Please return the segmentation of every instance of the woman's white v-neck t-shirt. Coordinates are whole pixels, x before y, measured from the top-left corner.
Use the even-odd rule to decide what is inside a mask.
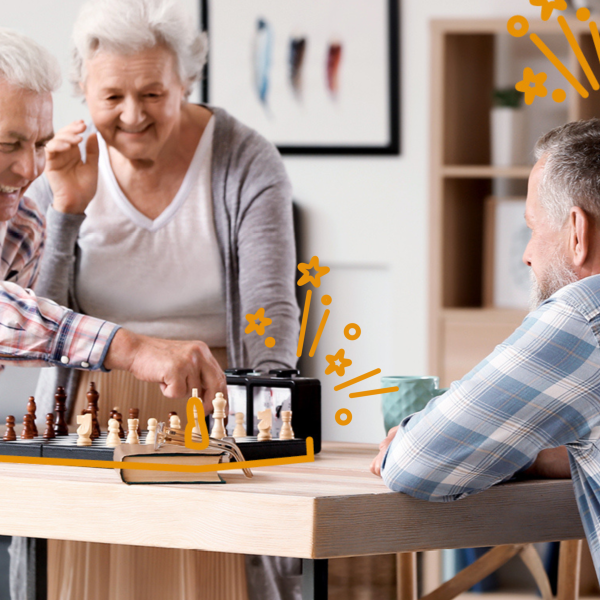
[[[79,305],[84,313],[115,322],[137,333],[163,338],[205,341],[209,346],[224,347],[226,342],[226,331],[223,264],[218,247],[213,217],[211,175],[212,149],[214,122],[213,116],[207,125],[179,190],[167,208],[154,221],[143,215],[129,201],[120,188],[111,167],[106,144],[98,133],[100,152],[98,187],[95,197],[86,210],[78,241],[79,251],[75,288]]]

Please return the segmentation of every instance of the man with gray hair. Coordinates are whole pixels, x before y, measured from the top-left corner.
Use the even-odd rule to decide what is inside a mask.
[[[391,430],[371,468],[391,489],[431,501],[449,502],[480,492],[521,472],[552,478],[572,478],[580,513],[596,569],[600,576],[600,157],[600,119],[565,124],[542,137],[536,145],[537,162],[530,175],[525,217],[532,236],[522,260],[532,269],[533,282],[532,311],[517,330],[487,358],[461,380],[453,384],[447,393],[431,401],[424,410],[411,416]]]

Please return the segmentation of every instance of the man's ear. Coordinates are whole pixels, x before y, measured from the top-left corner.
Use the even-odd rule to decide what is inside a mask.
[[[590,239],[592,223],[590,217],[579,207],[571,207],[569,215],[569,253],[571,254],[574,266],[578,267],[582,267],[585,263],[588,257],[590,249]]]

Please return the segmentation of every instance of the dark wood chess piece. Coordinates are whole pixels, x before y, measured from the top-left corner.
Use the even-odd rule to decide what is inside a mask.
[[[54,429],[56,436],[67,436],[69,432],[65,418],[67,397],[65,392],[64,387],[58,387],[55,396],[55,402],[56,400],[55,409],[56,415],[54,425]]]
[[[87,409],[91,412],[92,416],[92,432],[90,436],[92,440],[99,438],[101,434],[101,430],[99,424],[97,416],[99,410],[98,406],[99,394],[96,389],[94,382],[91,382],[86,397],[88,401],[88,405]]]
[[[29,414],[24,415],[23,420],[23,429],[21,435],[21,439],[34,439],[35,437],[32,426],[32,422],[33,423],[31,414],[27,413]]]
[[[35,423],[36,417],[36,406],[35,401],[33,396],[30,396],[28,402],[27,407],[27,411],[31,416],[31,426],[34,436],[38,436],[39,434]]]
[[[56,436],[54,428],[54,417],[53,413],[47,413],[46,418],[46,427],[43,436],[44,440],[49,440],[55,438]]]
[[[119,437],[122,439],[126,439],[126,435],[122,425],[122,415],[120,412],[116,412],[115,417],[119,424]]]
[[[15,424],[15,417],[11,415],[6,417],[6,430],[2,440],[6,441],[16,441]]]
[[[138,419],[139,421],[139,408],[130,408],[129,411],[129,419]],[[138,436],[141,436],[141,427],[139,422],[138,420],[138,425],[137,432]]]

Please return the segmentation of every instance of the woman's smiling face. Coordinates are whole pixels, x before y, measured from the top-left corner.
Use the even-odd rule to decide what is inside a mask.
[[[87,77],[83,89],[93,122],[108,145],[112,147],[129,160],[136,161],[155,161],[180,121],[182,105],[185,98],[185,87],[178,76],[174,54],[168,49],[160,45],[129,55],[123,55],[102,51],[86,62]]]

